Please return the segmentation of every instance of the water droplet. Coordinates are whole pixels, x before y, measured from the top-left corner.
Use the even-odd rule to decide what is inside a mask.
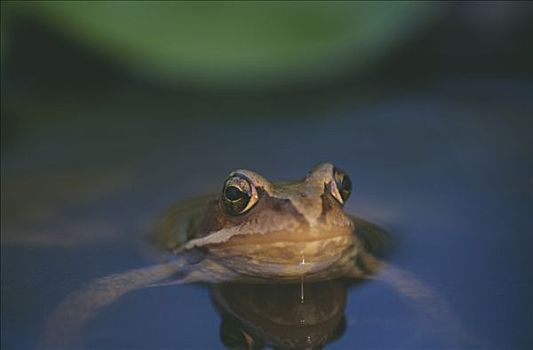
[[[304,276],[302,273],[301,280],[301,288],[300,292],[301,292],[300,298],[300,302],[303,304],[305,300],[304,293]]]

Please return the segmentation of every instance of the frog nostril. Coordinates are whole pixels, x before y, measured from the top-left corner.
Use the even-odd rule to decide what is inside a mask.
[[[301,193],[298,195],[302,198],[307,198],[307,194],[305,193]]]

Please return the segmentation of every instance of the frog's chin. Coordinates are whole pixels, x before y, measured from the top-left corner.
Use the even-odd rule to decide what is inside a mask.
[[[279,240],[287,235],[282,232],[268,234],[269,238],[261,237],[244,237],[208,247],[212,258],[229,269],[239,274],[260,278],[288,280],[299,279],[303,276],[310,276],[326,274],[347,256],[353,254],[354,248],[353,234],[345,228],[319,235],[311,234],[304,238]]]

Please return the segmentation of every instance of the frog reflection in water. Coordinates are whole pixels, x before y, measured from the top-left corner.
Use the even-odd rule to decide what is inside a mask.
[[[177,257],[167,262],[105,277],[90,284],[87,288],[72,294],[66,298],[49,320],[47,331],[47,344],[54,346],[71,340],[87,321],[103,306],[110,304],[125,293],[154,284],[168,284],[198,282],[286,283],[303,281],[310,282],[329,280],[341,277],[355,279],[377,276],[391,285],[403,295],[409,296],[426,306],[430,305],[440,313],[444,310],[431,290],[405,272],[385,264],[372,255],[372,249],[383,242],[384,235],[377,227],[361,219],[349,216],[343,210],[343,206],[351,194],[352,184],[347,174],[329,163],[323,163],[312,169],[303,180],[294,182],[272,183],[257,173],[247,170],[236,170],[229,175],[220,194],[205,196],[169,208],[154,235],[157,246]]]
[[[305,284],[305,296],[302,301],[301,284],[255,284],[233,283],[215,284],[211,289],[211,296],[221,316],[220,335],[222,342],[227,348],[236,349],[258,349],[263,348],[267,345],[276,349],[315,349],[340,336],[344,330],[344,309],[346,301],[346,291],[345,284],[337,279]]]

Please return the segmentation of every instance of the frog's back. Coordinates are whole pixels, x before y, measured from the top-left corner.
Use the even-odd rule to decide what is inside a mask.
[[[387,250],[390,246],[390,236],[385,230],[377,225],[356,216],[350,216],[354,224],[354,234],[359,242],[360,242],[365,252],[372,254],[370,255],[381,257]]]
[[[179,249],[191,239],[198,238],[208,230],[202,228],[206,225],[206,213],[212,210],[213,207],[217,205],[217,196],[214,194],[208,194],[181,202],[170,207],[166,211],[156,224],[155,228],[152,235],[152,241],[157,248],[166,251],[173,251]]]

